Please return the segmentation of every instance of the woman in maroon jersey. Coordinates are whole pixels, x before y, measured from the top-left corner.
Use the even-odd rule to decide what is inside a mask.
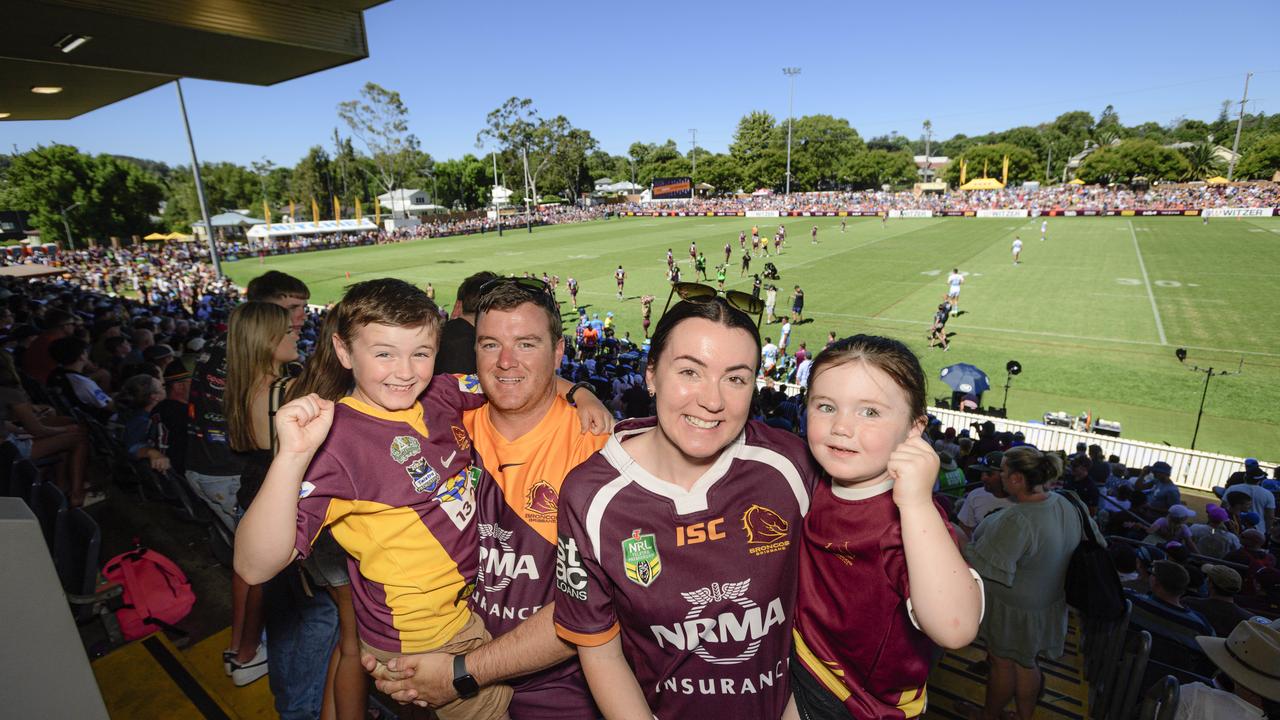
[[[578,646],[583,669],[601,713],[608,718],[780,717],[790,702],[789,662],[801,523],[816,481],[816,466],[798,437],[749,420],[761,343],[754,320],[719,296],[700,302],[681,301],[661,318],[653,336],[645,380],[657,407],[657,417],[620,423],[604,448],[568,475],[561,492],[558,533],[555,620],[559,636]]]

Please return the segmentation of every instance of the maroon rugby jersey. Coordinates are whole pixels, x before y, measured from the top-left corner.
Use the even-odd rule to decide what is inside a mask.
[[[583,434],[576,410],[558,396],[540,423],[519,438],[510,442],[497,431],[490,418],[490,404],[464,414],[464,425],[486,470],[477,492],[480,565],[471,604],[494,638],[510,631],[555,599],[556,533],[560,490],[570,471],[597,451],[608,440],[608,435]],[[515,692],[508,711],[515,720],[593,720],[599,717],[576,656],[556,666],[508,683]]]
[[[477,552],[474,489],[480,478],[462,423],[462,411],[484,403],[474,376],[436,375],[413,408],[393,413],[347,397],[336,403],[331,432],[309,466],[300,490],[295,548],[305,558],[322,527],[331,526],[333,536],[352,558],[348,560],[359,635],[370,646],[392,653],[426,652],[440,647],[460,631],[469,616],[467,600],[474,585]]]
[[[557,554],[556,626],[560,636],[581,646],[599,646],[617,635],[652,712],[659,718],[778,718],[790,696],[789,663],[801,526],[816,479],[815,465],[800,438],[753,421],[688,492],[653,476],[638,465],[626,451],[625,438],[653,428],[654,419],[620,424],[603,450],[571,473],[562,489]]]
[[[811,509],[804,521],[795,630],[796,655],[806,670],[846,705],[853,717],[906,718],[923,714],[926,704],[925,687],[933,644],[925,634],[915,627],[908,613],[909,584],[900,517],[892,496],[892,481],[869,488],[834,488],[825,477],[814,492]]]

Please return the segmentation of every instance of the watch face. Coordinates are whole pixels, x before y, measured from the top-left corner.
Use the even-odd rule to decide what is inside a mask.
[[[475,680],[467,671],[465,665],[465,656],[459,655],[454,658],[453,668],[454,672],[453,686],[460,698],[469,698],[478,693],[479,689],[478,683]]]

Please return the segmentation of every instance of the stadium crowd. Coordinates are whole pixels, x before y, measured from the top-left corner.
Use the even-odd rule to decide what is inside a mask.
[[[25,261],[63,266],[68,275],[54,280],[0,279],[0,417],[17,452],[44,462],[73,505],[93,505],[120,491],[95,457],[117,452],[140,473],[175,471],[232,535],[259,484],[270,485],[276,379],[297,376],[290,400],[305,388],[336,401],[349,391],[307,371],[322,366],[339,313],[308,310],[306,284],[279,272],[266,273],[242,290],[216,277],[193,244],[30,254]],[[984,582],[987,612],[976,632],[989,648],[987,704],[974,714],[995,719],[1012,698],[1022,718],[1029,718],[1042,687],[1037,662],[1061,655],[1068,624],[1063,588],[1067,562],[1086,525],[1099,529],[1133,610],[1131,624],[1152,634],[1153,678],[1170,673],[1183,682],[1185,707],[1231,707],[1246,718],[1276,712],[1280,694],[1270,674],[1221,649],[1278,642],[1280,628],[1255,620],[1280,614],[1280,526],[1274,517],[1280,472],[1248,460],[1202,511],[1183,499],[1167,462],[1130,469],[1092,445],[1069,454],[1029,447],[1017,434],[997,433],[992,423],[953,429],[929,418],[920,425],[926,448],[910,462],[929,471],[934,501],[969,565]],[[233,595],[240,608],[223,664],[238,685],[268,675],[281,717],[319,717],[326,698],[348,709],[363,706],[366,669],[399,700],[430,697],[425,671],[418,685],[378,659],[359,667],[361,647],[346,612],[353,601],[344,550],[331,544],[294,570],[253,585],[236,574]],[[664,417],[664,397],[648,374],[650,353],[661,353],[645,327],[620,328],[606,307],[566,307],[558,277],[544,276],[556,313],[572,318],[558,372],[575,389],[589,390],[618,419]],[[1089,188],[931,196],[877,193],[829,194],[693,202],[693,208],[836,209],[1035,207],[1276,206],[1276,189],[1159,188],[1144,194]],[[803,393],[781,392],[781,382],[808,388],[820,353],[848,350],[833,331],[825,348],[786,350],[789,320],[783,312],[780,340],[755,337],[760,387],[744,409],[747,416],[804,452],[802,439],[813,434],[813,410]],[[477,347],[477,322],[493,308],[495,275],[486,272],[463,281],[453,310],[441,309],[441,352],[435,371],[468,374],[489,361]],[[475,218],[420,227],[410,233],[325,239],[321,246],[395,241],[408,236],[488,231],[487,219]],[[542,222],[579,222],[619,210],[615,206],[544,211]],[[823,685],[802,673],[794,682],[805,703],[822,703]],[[935,641],[925,620],[905,646],[928,655]],[[546,511],[530,489],[524,517],[544,523]],[[330,588],[330,593],[299,594],[292,589],[299,578]],[[540,293],[537,280],[527,275],[507,282]],[[1076,504],[1088,514],[1085,526],[1076,519]],[[86,438],[114,437],[111,448]],[[640,549],[627,563],[647,563]],[[501,624],[489,628],[495,636],[512,628]],[[884,702],[864,687],[867,702]],[[676,303],[686,314],[697,303]]]

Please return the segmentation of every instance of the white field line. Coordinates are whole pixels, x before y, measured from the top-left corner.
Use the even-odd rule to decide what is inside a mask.
[[[954,326],[958,329],[1007,334],[1050,338],[1154,347],[1160,347],[1167,344],[1147,341],[1095,336],[1089,336],[1043,331],[1035,331],[963,324]],[[874,323],[879,322],[924,326],[932,325],[930,321],[896,318],[883,316],[875,317],[864,315],[823,312],[810,312],[806,309],[806,315],[862,320]],[[1265,357],[1280,357],[1280,353],[1188,345],[1188,349],[1202,350],[1237,355],[1241,354]]]
[[[1152,288],[1141,252],[1139,244],[1133,224],[1130,219],[1128,226],[1143,279],[1149,299],[1161,345],[1168,345],[1167,339]]]

